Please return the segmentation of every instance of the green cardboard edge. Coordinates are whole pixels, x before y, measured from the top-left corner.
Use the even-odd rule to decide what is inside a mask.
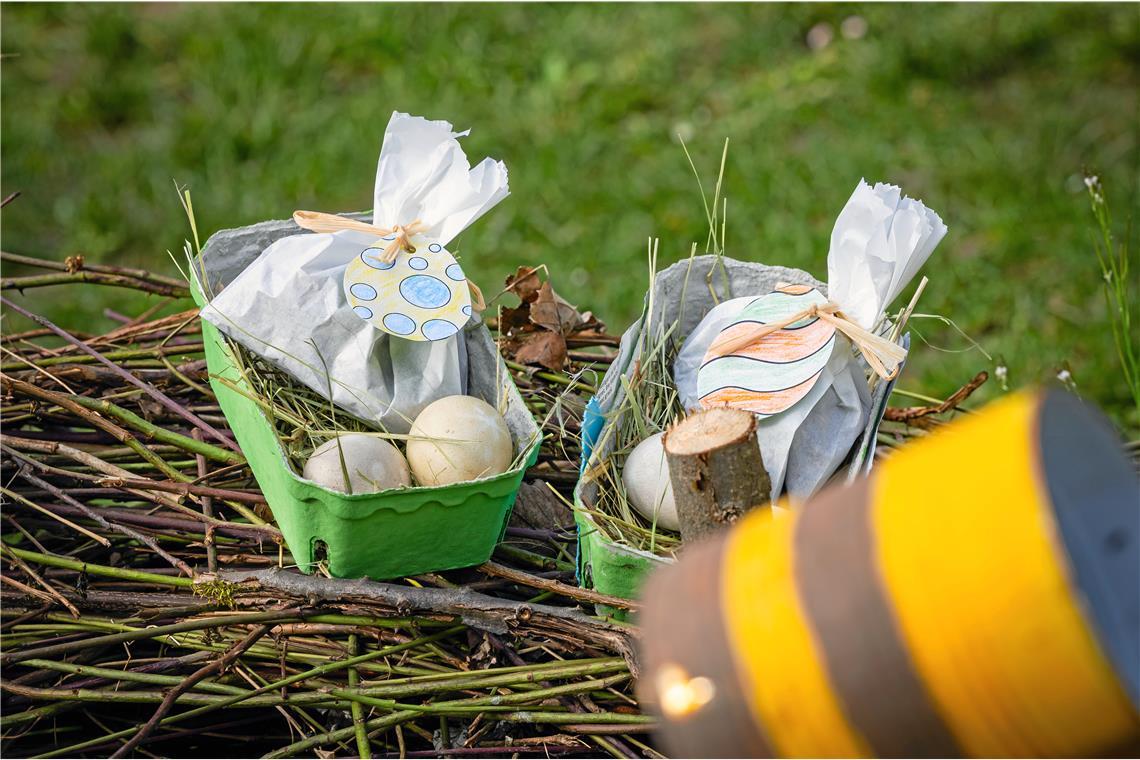
[[[417,487],[370,494],[345,494],[331,491],[301,477],[290,468],[266,414],[251,400],[217,380],[221,376],[247,391],[249,387],[241,378],[223,338],[216,327],[202,319],[202,334],[211,386],[301,572],[312,573],[323,550],[329,573],[335,577],[384,579],[477,565],[487,560],[504,534],[515,498],[526,470],[536,462],[541,439],[537,432],[528,447],[523,465],[491,478],[443,487]],[[199,308],[207,302],[195,277],[191,278],[191,292]]]
[[[608,595],[631,600],[639,599],[642,588],[648,577],[655,569],[670,564],[673,560],[617,543],[611,540],[602,533],[583,506],[576,491],[574,514],[578,536],[578,575],[580,585]],[[628,611],[605,605],[596,605],[597,613],[621,620],[628,620]]]

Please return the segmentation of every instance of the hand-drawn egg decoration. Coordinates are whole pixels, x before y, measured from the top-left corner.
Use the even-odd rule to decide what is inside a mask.
[[[471,298],[466,276],[450,252],[438,243],[416,237],[411,241],[414,252],[399,251],[391,263],[383,263],[382,258],[384,249],[395,237],[386,237],[365,249],[347,265],[344,277],[344,288],[348,301],[357,315],[377,328],[392,335],[414,341],[433,341],[445,339],[459,332],[472,315]]]
[[[787,409],[807,395],[818,379],[832,352],[835,340],[835,327],[816,316],[799,320],[748,345],[729,352],[718,351],[710,347],[696,376],[701,407],[730,406],[764,416],[771,416]],[[781,285],[775,290],[748,303],[731,323],[724,328],[713,345],[722,338],[729,338],[753,325],[782,321],[811,306],[825,304],[827,300],[818,290],[806,285]]]

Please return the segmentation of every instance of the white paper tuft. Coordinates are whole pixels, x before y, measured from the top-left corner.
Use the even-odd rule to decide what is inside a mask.
[[[367,233],[349,230],[333,233],[288,235],[270,245],[203,308],[201,316],[236,341],[327,398],[331,379],[333,403],[357,417],[379,423],[391,432],[406,432],[420,410],[436,399],[466,392],[467,360],[463,333],[436,341],[410,341],[381,332],[355,314],[343,291],[345,265],[376,240]],[[472,170],[457,138],[467,134],[454,132],[450,123],[394,113],[388,125],[377,168],[374,214],[375,224],[384,228],[419,220],[430,227],[427,236],[446,243],[509,194],[506,169],[502,162],[487,158]]]
[[[828,258],[828,296],[851,319],[867,329],[875,329],[885,310],[917,273],[948,230],[938,215],[919,202],[903,195],[897,186],[881,183],[871,186],[861,180],[834,224]],[[806,499],[826,482],[847,455],[868,420],[870,401],[864,365],[853,353],[849,340],[839,335],[828,362],[809,394],[786,410],[758,421],[757,436],[776,499],[784,488],[795,501]],[[688,409],[698,409],[697,374],[709,345],[726,326],[734,321],[742,308],[763,292],[751,292],[710,309],[685,340],[674,363],[674,377],[682,404]]]
[[[903,196],[899,187],[878,182],[872,187],[862,179],[837,219],[833,229],[828,257],[828,286],[830,299],[838,303],[846,315],[866,329],[872,329],[888,306],[906,286],[926,261],[948,230],[940,217],[920,202]]]
[[[374,196],[374,225],[387,228],[397,224],[406,225],[418,219],[428,227],[425,237],[435,240],[445,246],[463,230],[509,194],[507,169],[504,162],[486,158],[473,170],[457,138],[468,135],[470,131],[454,132],[450,122],[429,120],[394,111],[386,130],[377,168]]]

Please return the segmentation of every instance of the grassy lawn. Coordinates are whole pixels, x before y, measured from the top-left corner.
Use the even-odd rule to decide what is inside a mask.
[[[510,167],[513,196],[457,239],[466,271],[489,292],[519,263],[549,263],[557,289],[621,331],[639,309],[646,284],[645,238],[659,235],[665,264],[682,258],[705,231],[701,200],[677,136],[682,134],[709,185],[727,137],[728,251],[737,258],[801,267],[825,278],[827,242],[833,221],[860,177],[894,182],[941,213],[951,231],[925,271],[932,278],[920,310],[948,316],[995,357],[992,365],[952,328],[931,319],[914,324],[921,336],[902,384],[912,391],[943,397],[982,368],[1007,367],[1010,387],[1051,380],[1066,367],[1080,389],[1134,429],[1140,424],[1117,366],[1092,240],[1093,227],[1082,180],[1085,167],[1103,177],[1121,236],[1139,204],[1140,15],[1134,5],[722,6],[369,6],[363,5],[37,6],[3,5],[2,191],[23,193],[3,214],[4,250],[53,258],[71,254],[174,272],[165,250],[178,250],[186,229],[171,181],[190,186],[201,226],[210,230],[288,216],[295,208],[336,211],[368,207],[382,129],[394,108],[472,127],[468,155],[502,157]],[[138,309],[114,289],[31,291],[23,301],[71,326],[100,324],[103,308]],[[833,32],[831,43],[814,50],[805,43],[810,28],[823,21]],[[865,36],[848,38],[839,29],[855,13],[866,21]]]

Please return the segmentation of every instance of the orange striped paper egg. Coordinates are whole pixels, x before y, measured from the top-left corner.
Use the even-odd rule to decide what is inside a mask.
[[[778,414],[805,397],[817,381],[830,356],[835,339],[835,327],[816,317],[804,318],[743,347],[727,352],[716,348],[717,343],[729,339],[752,326],[782,321],[811,306],[824,304],[828,300],[817,289],[806,285],[781,285],[771,292],[750,302],[730,324],[724,328],[705,355],[697,377],[697,392],[702,407],[731,406],[763,416]]]

